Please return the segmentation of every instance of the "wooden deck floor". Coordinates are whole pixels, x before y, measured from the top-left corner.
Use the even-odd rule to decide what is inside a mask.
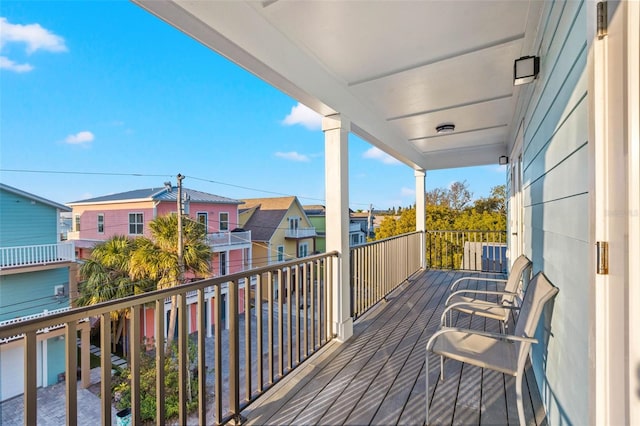
[[[430,270],[419,274],[378,307],[354,323],[354,336],[344,344],[333,342],[315,358],[303,365],[243,412],[249,424],[305,425],[310,424],[337,425],[341,424],[362,425],[425,424],[425,348],[427,340],[438,328],[444,302],[449,292],[448,288],[454,280],[470,273]],[[437,357],[432,355],[430,376],[431,424],[517,424],[514,378],[454,361],[445,362],[445,382],[436,381],[439,370]],[[528,369],[523,385],[527,423],[531,425],[547,424],[532,370]],[[497,322],[462,314],[453,318],[456,326],[500,331]]]

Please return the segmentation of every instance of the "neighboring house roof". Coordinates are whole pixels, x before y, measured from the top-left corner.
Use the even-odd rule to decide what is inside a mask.
[[[326,209],[324,205],[304,205],[303,208],[305,212],[308,216],[324,216],[326,213]]]
[[[242,225],[242,229],[251,230],[252,240],[259,241],[269,241],[282,222],[293,203],[298,201],[294,195],[287,197],[243,199],[244,204],[240,214],[248,213],[249,217]]]
[[[176,201],[177,197],[177,187],[173,187],[170,191],[165,187],[160,188],[150,188],[134,190],[87,199],[71,202],[66,204],[73,206],[74,205],[136,201]],[[182,193],[192,202],[218,204],[242,204],[242,201],[191,189],[183,188]]]
[[[28,198],[40,203],[45,204],[62,211],[66,212],[70,212],[73,210],[67,206],[58,203],[38,196],[16,188],[10,186],[5,184],[0,183],[0,189],[9,192]]]

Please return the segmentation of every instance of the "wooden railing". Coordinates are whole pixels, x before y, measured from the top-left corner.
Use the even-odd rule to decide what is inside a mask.
[[[504,273],[507,269],[506,253],[507,249],[506,238],[506,231],[455,231],[435,230],[426,232],[426,259],[428,268],[445,269],[456,269]]]
[[[240,411],[280,380],[333,338],[332,288],[333,272],[337,266],[338,257],[336,251],[245,272],[191,283],[32,319],[4,325],[0,329],[0,340],[23,334],[25,361],[24,424],[37,424],[37,361],[36,334],[41,330],[62,324],[66,331],[66,356],[66,390],[67,424],[95,424],[99,419],[79,419],[77,413],[77,350],[76,346],[78,322],[88,317],[100,318],[100,345],[103,355],[111,352],[112,312],[128,312],[129,360],[131,371],[131,416],[134,424],[141,424],[141,356],[148,348],[144,345],[142,309],[155,308],[154,336],[165,335],[165,298],[176,296],[178,309],[177,355],[179,374],[179,407],[177,424],[220,424],[231,420],[240,421]],[[101,361],[101,421],[103,425],[112,425],[112,368],[110,356],[102,356]],[[164,339],[157,338],[150,352],[155,353],[155,382],[161,384],[165,382],[165,357]],[[156,425],[165,424],[165,387],[160,385],[156,387]],[[190,322],[187,318],[187,295],[196,292],[196,332],[189,337]],[[187,412],[187,390],[189,373],[197,377],[197,389],[190,389],[190,394],[198,394],[196,412]],[[213,340],[207,340],[207,322],[212,320],[205,301],[205,290],[213,286]],[[222,327],[223,299],[226,299],[229,319],[228,331]],[[197,357],[189,362],[187,340],[195,342]],[[238,283],[250,283],[248,290],[240,291]],[[221,297],[221,287],[226,286],[227,298]],[[206,347],[213,347],[213,355],[206,352]]]
[[[71,262],[75,261],[75,252],[74,243],[70,242],[65,242],[61,243],[10,247],[4,247],[0,248],[0,269],[5,268],[43,265],[58,262]]]
[[[420,232],[415,232],[370,243],[351,249],[351,312],[354,319],[360,316],[391,292],[422,267],[424,256],[423,246],[424,234]]]

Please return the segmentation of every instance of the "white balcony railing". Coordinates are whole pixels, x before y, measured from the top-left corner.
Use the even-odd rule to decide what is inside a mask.
[[[64,243],[36,245],[0,248],[0,269],[6,268],[43,265],[59,262],[71,262],[75,261],[75,250],[73,242],[62,242]]]
[[[217,246],[242,245],[251,243],[251,231],[243,231],[241,232],[224,232],[212,233],[207,235],[207,240],[208,244],[215,248]]]
[[[308,238],[316,236],[316,232],[315,228],[311,227],[313,228],[305,228],[289,229],[285,230],[285,238]]]

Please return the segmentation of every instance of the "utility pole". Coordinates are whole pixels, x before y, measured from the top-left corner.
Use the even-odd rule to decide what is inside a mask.
[[[182,181],[185,177],[178,173],[177,178],[177,206],[178,218],[177,216],[178,224],[178,242],[177,253],[179,269],[179,275],[178,280],[181,285],[183,278],[183,273],[184,269],[183,262],[183,232],[182,219],[183,211],[182,188]]]

